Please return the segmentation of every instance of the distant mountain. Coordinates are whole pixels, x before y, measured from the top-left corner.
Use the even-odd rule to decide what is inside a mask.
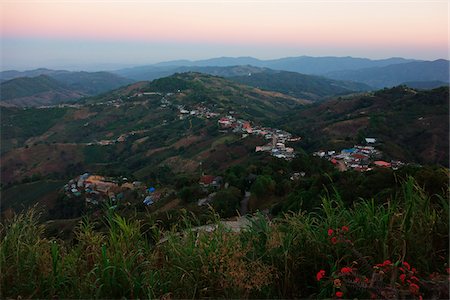
[[[52,77],[58,81],[63,83],[75,90],[78,90],[89,95],[94,95],[102,93],[113,89],[130,84],[135,81],[107,72],[61,72],[48,75]]]
[[[383,67],[369,68],[357,70],[350,70],[330,72],[325,75],[327,77],[339,80],[348,80],[362,82],[371,86],[379,88],[396,86],[405,82],[416,81],[436,81],[449,82],[449,73],[450,69],[448,60],[441,59],[433,61],[413,62],[399,64],[395,64]]]
[[[1,84],[1,93],[2,105],[6,105],[29,106],[54,104],[79,98],[83,96],[96,95],[134,82],[133,81],[108,72],[73,72],[62,70],[37,69],[28,71],[8,71],[0,72]]]
[[[0,85],[1,92],[0,99],[1,104],[5,106],[29,106],[55,104],[58,103],[79,98],[86,95],[80,91],[76,91],[68,87],[64,84],[46,75],[41,75],[36,77],[21,77],[2,82]]]
[[[202,67],[209,66],[222,66],[249,65],[274,69],[310,74],[322,75],[333,71],[344,70],[353,70],[372,67],[379,67],[416,61],[411,59],[397,58],[392,58],[377,60],[373,60],[365,58],[343,57],[320,57],[300,56],[298,57],[290,57],[268,60],[261,60],[251,57],[224,57],[193,61],[183,60],[164,62],[152,65],[151,67],[164,68],[179,66],[198,66]],[[117,74],[121,74],[120,69]],[[127,71],[130,71],[134,68],[131,68]]]
[[[244,84],[268,90],[276,91],[297,97],[312,100],[319,100],[327,97],[348,94],[356,92],[371,90],[371,87],[361,83],[334,80],[323,77],[284,71],[276,71],[267,69],[257,73],[251,73],[241,76],[231,77],[230,79]]]

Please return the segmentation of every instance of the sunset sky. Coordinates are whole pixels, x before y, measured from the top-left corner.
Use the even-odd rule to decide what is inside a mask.
[[[108,69],[131,65],[140,65],[175,59],[201,59],[222,56],[251,56],[263,59],[305,55],[316,56],[347,56],[377,58],[397,56],[422,59],[448,58],[448,29],[449,7],[448,1],[280,1],[152,1],[148,0],[114,1],[63,1],[43,1],[1,0],[1,35],[2,69],[29,69],[39,67],[75,69]]]

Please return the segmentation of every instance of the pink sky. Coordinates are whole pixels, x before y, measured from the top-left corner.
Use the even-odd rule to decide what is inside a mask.
[[[376,57],[378,49],[390,56],[408,56],[412,48],[424,58],[448,57],[448,1],[442,1],[279,1],[125,1],[9,1],[1,1],[2,17],[2,37],[28,39],[69,39],[105,41],[142,42],[153,42],[220,44],[248,47],[274,47],[294,49],[298,47],[304,51],[310,49],[311,53],[297,53],[314,55],[313,51],[321,49],[319,55],[326,53],[333,56],[333,49],[358,49],[357,53],[348,50],[348,55]],[[385,49],[393,49],[391,54]]]

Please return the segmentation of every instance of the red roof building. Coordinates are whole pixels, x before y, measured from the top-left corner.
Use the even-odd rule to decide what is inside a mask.
[[[391,163],[384,161],[375,161],[374,164],[379,167],[382,167],[387,168],[391,167]]]
[[[206,186],[211,185],[214,180],[214,176],[210,175],[205,175],[201,177],[199,183]]]

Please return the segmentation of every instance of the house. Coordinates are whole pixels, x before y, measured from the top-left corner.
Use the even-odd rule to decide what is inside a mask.
[[[386,168],[390,168],[391,167],[391,163],[384,161],[374,161],[375,166]]]
[[[231,126],[232,122],[229,118],[227,118],[223,117],[218,120],[219,125],[223,128],[226,128]]]
[[[341,152],[343,154],[351,154],[357,151],[356,150],[355,148],[349,148],[347,149],[342,149]]]
[[[367,144],[375,144],[376,143],[376,139],[374,138],[365,138],[366,145]]]
[[[200,178],[199,184],[205,187],[206,187],[210,186],[213,182],[214,180],[214,176],[210,175],[205,175]]]

